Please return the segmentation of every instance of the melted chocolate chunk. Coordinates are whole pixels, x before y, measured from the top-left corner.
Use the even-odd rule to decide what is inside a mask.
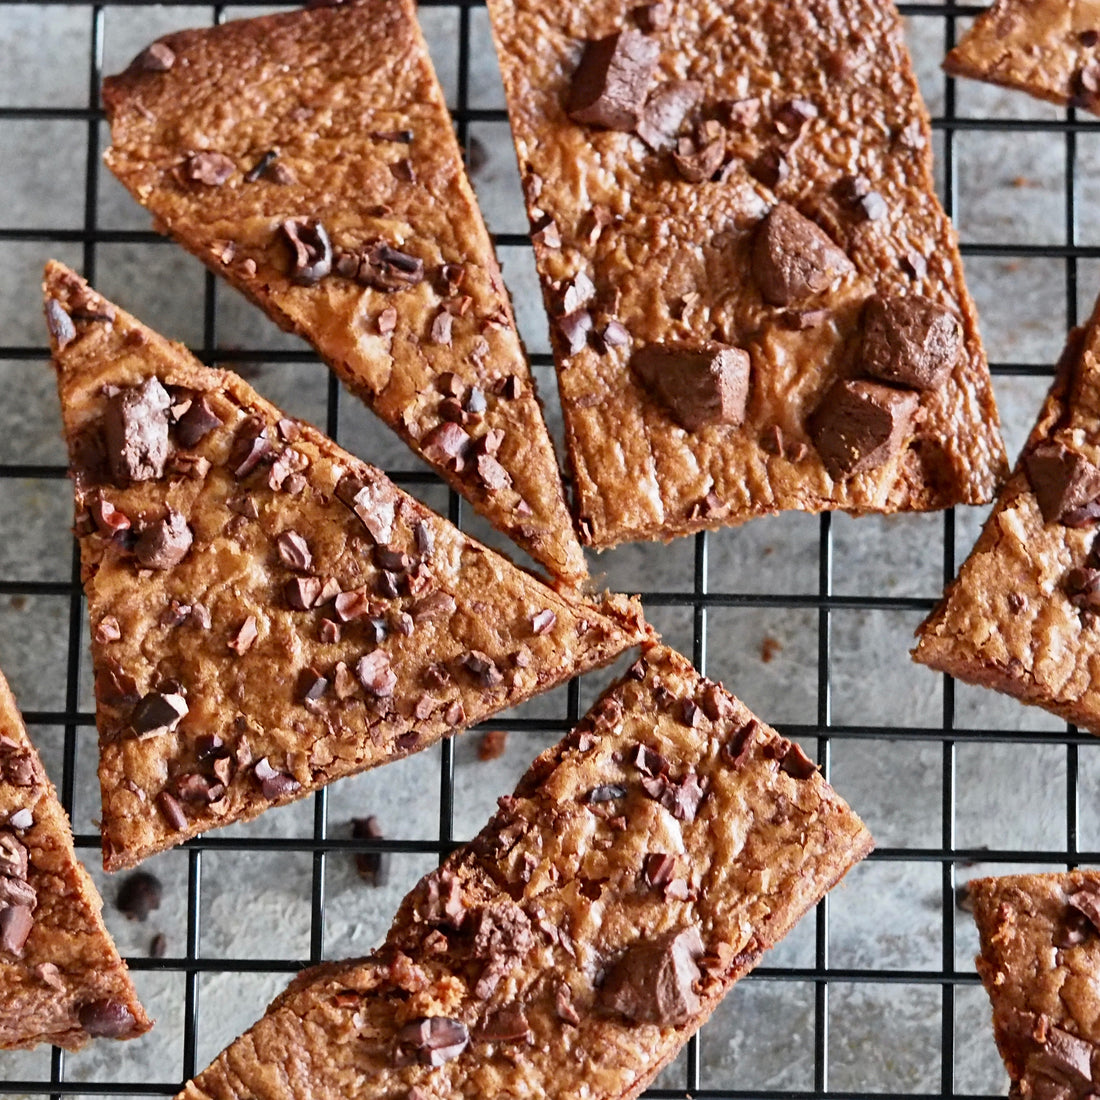
[[[232,176],[236,169],[234,161],[224,154],[214,151],[205,151],[190,156],[184,163],[184,175],[187,180],[215,187],[223,185]]]
[[[156,876],[147,872],[137,872],[124,879],[119,888],[116,903],[118,910],[130,920],[145,921],[153,910],[159,909],[162,896],[162,884]]]
[[[586,42],[580,62],[573,76],[569,92],[567,110],[573,120],[584,124],[625,131],[633,130],[638,123],[650,88],[659,57],[659,45],[639,32],[627,29],[598,40]]]
[[[829,474],[836,479],[864,473],[882,466],[904,445],[918,407],[918,398],[915,393],[895,390],[877,383],[838,380],[827,392],[808,422],[809,432]]]
[[[693,985],[702,977],[697,961],[705,953],[698,927],[689,926],[659,936],[651,940],[640,940],[625,951],[611,968],[598,994],[599,1004],[637,1023],[650,1023],[665,1027],[685,1025],[700,1012],[701,1003]]]
[[[883,381],[924,391],[939,388],[949,377],[962,349],[962,329],[957,317],[948,309],[921,295],[890,296],[874,295],[867,304],[865,312],[861,364],[866,373]]]
[[[318,219],[301,216],[286,219],[279,226],[291,250],[291,264],[290,273],[292,281],[300,285],[311,286],[329,275],[332,269],[333,255],[331,243],[326,231]]]
[[[838,248],[822,229],[787,203],[779,202],[763,221],[755,236],[752,260],[753,272],[765,301],[772,305],[787,306],[825,292],[838,280],[854,271],[853,265],[844,252]]]
[[[685,430],[694,432],[713,424],[739,425],[744,419],[748,396],[751,361],[748,353],[740,348],[711,345],[699,349],[679,344],[647,345],[638,349],[631,358],[631,368],[644,385],[670,412],[672,416]]]
[[[104,438],[107,456],[113,478],[118,482],[154,480],[163,476],[168,453],[169,408],[172,403],[168,394],[157,378],[150,378],[139,386],[124,388],[108,398],[104,419]]]
[[[187,448],[195,447],[212,429],[222,426],[223,422],[212,409],[206,396],[202,396],[192,401],[187,410],[180,418],[175,425],[176,438],[180,446]]]
[[[1045,523],[1061,522],[1066,514],[1082,508],[1100,496],[1100,469],[1087,459],[1055,441],[1047,441],[1039,444],[1024,457],[1024,466],[1028,480],[1037,498]]]
[[[653,150],[658,152],[675,149],[676,139],[688,114],[702,101],[704,89],[699,81],[673,80],[661,85],[650,95],[636,129],[638,136]]]
[[[154,692],[145,695],[134,707],[131,713],[130,726],[139,737],[151,737],[172,732],[176,729],[179,723],[189,712],[189,708],[183,696],[175,692],[165,693]]]
[[[119,1002],[108,999],[99,999],[84,1004],[79,1008],[79,1023],[89,1036],[99,1038],[120,1038],[129,1035],[137,1023],[128,1008]]]
[[[58,300],[51,298],[46,301],[45,311],[48,329],[57,346],[58,351],[63,351],[76,337],[75,327],[69,315]]]
[[[385,885],[388,877],[388,854],[383,852],[360,852],[355,854],[356,869],[361,879],[373,886],[379,887]],[[383,838],[383,832],[376,817],[372,815],[365,818],[353,818],[352,823],[352,838],[362,840],[378,840]]]
[[[192,531],[180,512],[170,511],[166,517],[143,527],[134,546],[134,556],[141,566],[152,569],[169,569],[180,563],[186,556],[193,543]]]
[[[391,670],[389,656],[384,650],[376,649],[362,657],[356,665],[356,675],[365,690],[372,695],[381,698],[392,696],[397,680],[395,673]]]
[[[400,1057],[406,1051],[422,1065],[438,1067],[459,1056],[469,1043],[469,1033],[464,1023],[449,1017],[437,1016],[423,1018],[410,1022],[400,1029],[397,1035],[399,1063],[404,1060]]]

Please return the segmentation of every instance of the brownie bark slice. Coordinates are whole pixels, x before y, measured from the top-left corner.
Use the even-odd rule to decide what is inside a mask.
[[[835,4],[758,0],[634,4],[591,0],[555,5],[536,0],[488,0],[554,344],[582,540],[599,549],[628,539],[666,538],[785,510],[895,513],[987,501],[1006,471],[996,407],[953,229],[934,195],[929,128],[894,5],[882,0],[843,0]]]
[[[1100,113],[1100,5],[1094,1],[1069,3],[1064,0],[998,0],[980,16],[946,58],[943,68],[951,75],[973,78],[1024,91],[1043,100]]]
[[[1100,504],[1100,301],[1087,325],[1070,333],[1053,385],[1014,472],[1004,486],[974,548],[933,612],[918,629],[914,660],[973,684],[991,687],[1048,710],[1100,734],[1100,545],[1097,541]]]
[[[102,901],[89,875],[76,858],[69,821],[31,741],[6,680],[0,674],[0,1049],[25,1049],[49,1042],[74,1051],[96,1036],[127,1040],[144,1034],[152,1025],[138,999],[128,972],[101,917]]]
[[[567,739],[539,757],[484,830],[417,885],[403,903],[382,950],[369,958],[305,971],[257,1024],[184,1089],[185,1100],[271,1099],[346,1096],[418,1099],[506,1095],[627,1099],[639,1094],[709,1016],[729,988],[873,846],[870,834],[797,746],[783,739],[714,682],[702,679],[682,656],[654,646],[598,702]],[[285,1072],[269,1072],[276,1055]]]
[[[461,532],[307,424],[286,417],[234,374],[209,369],[92,291],[81,278],[55,263],[46,272],[46,305],[70,456],[95,668],[105,866],[120,868],[212,827],[254,817],[268,807],[303,797],[333,779],[402,757],[612,658],[647,635],[638,606],[618,596],[599,604],[560,593]]]
[[[994,1036],[1012,1080],[1011,1096],[1026,1100],[1085,1100],[1100,1093],[1100,1016],[1096,990],[1100,979],[1100,872],[1077,871],[1068,873],[1011,876],[970,881],[969,887],[982,946],[975,965],[992,1003]]]
[[[281,327],[310,341],[344,382],[485,517],[561,580],[572,585],[587,573],[571,522],[554,453],[491,242],[467,179],[451,120],[409,0],[367,0],[361,4],[286,13],[171,35],[148,47],[125,72],[104,82],[103,95],[113,133],[105,162],[162,229],[258,305]]]

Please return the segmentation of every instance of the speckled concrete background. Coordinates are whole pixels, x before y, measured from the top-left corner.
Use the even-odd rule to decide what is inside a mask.
[[[828,1087],[891,1094],[941,1091],[943,995],[939,982],[875,981],[874,971],[940,973],[945,963],[942,865],[919,854],[944,842],[944,752],[941,740],[897,731],[941,727],[943,683],[905,656],[921,609],[834,611],[832,618],[829,685],[833,723],[877,730],[876,736],[831,741],[831,778],[896,858],[863,863],[831,898],[829,964],[860,976],[828,985]],[[0,463],[63,463],[53,379],[44,356],[38,285],[42,263],[50,254],[79,266],[82,247],[56,232],[84,227],[88,124],[77,119],[0,119],[0,227],[31,232],[0,240],[0,346],[28,348],[26,356],[0,358]],[[214,851],[202,857],[196,1065],[200,1067],[261,1012],[288,974],[235,970],[237,960],[309,958],[313,861],[308,854]],[[1039,731],[1038,744],[959,743],[954,751],[953,838],[958,849],[1061,850],[1067,841],[1067,750],[1056,743],[1061,723],[991,694],[959,686],[954,697],[958,729]],[[957,223],[965,243],[1066,244],[1066,149],[1062,134],[1037,132],[1008,135],[964,129],[955,144]],[[700,1084],[707,1089],[811,1090],[814,1086],[814,983],[748,980],[737,988],[702,1034]],[[819,617],[814,608],[741,606],[708,612],[706,666],[772,723],[803,728],[817,722]],[[992,361],[1009,364],[1052,364],[1068,324],[1065,259],[1002,254],[968,257],[966,267]],[[88,107],[90,8],[0,3],[0,106]],[[834,517],[832,587],[837,594],[934,599],[942,584],[944,522],[940,516],[850,520]],[[710,537],[706,578],[710,591],[795,596],[818,594],[820,521],[792,514]],[[97,246],[98,287],[164,333],[197,346],[202,340],[204,277],[199,264],[168,244],[102,243]],[[99,1045],[64,1060],[65,1081],[172,1088],[185,1077],[185,973],[180,967],[134,974],[157,1028],[140,1042]],[[69,603],[65,595],[30,595],[9,589],[0,598],[0,661],[26,711],[65,709]],[[64,479],[0,479],[0,580],[68,582],[72,570],[69,489]],[[374,813],[392,838],[436,838],[439,825],[442,753],[437,749],[329,789],[327,827],[331,836],[347,836],[351,817]],[[392,855],[385,887],[361,884],[350,856],[335,852],[324,862],[324,956],[333,959],[366,952],[380,939],[401,896],[433,863],[429,855]],[[477,760],[475,734],[456,742],[454,837],[473,834],[551,734],[512,733],[505,756],[489,764]],[[163,905],[145,924],[128,923],[113,907],[119,883],[102,875],[94,847],[83,852],[107,900],[107,919],[125,954],[144,960],[154,933],[165,933],[170,959],[185,954],[189,856],[179,850],[148,861],[165,886]],[[991,1041],[984,993],[971,981],[955,988],[954,1088],[959,1094],[1004,1094],[1006,1078]],[[493,230],[526,230],[506,123],[472,123],[481,155],[474,180]],[[627,546],[593,562],[614,589],[690,592],[696,547]],[[209,23],[211,7],[106,6],[103,25],[104,70],[116,71],[151,38],[174,28]],[[314,362],[256,366],[251,378],[261,391],[296,414],[324,424],[327,376]],[[1100,123],[1076,136],[1076,204],[1079,244],[1100,245]],[[215,292],[220,347],[298,348],[225,288]],[[416,463],[353,399],[341,403],[340,440],[371,461],[405,471]],[[531,350],[547,351],[546,326],[529,253],[509,247],[500,257]],[[910,18],[910,38],[932,115],[944,114],[943,17]],[[1017,451],[1046,390],[1043,378],[1001,373],[995,380],[1010,452]],[[1055,109],[974,84],[958,84],[956,110],[962,117],[1061,119]],[[501,94],[483,9],[472,11],[470,106],[501,107]],[[439,73],[454,103],[457,81],[458,11],[432,6],[421,11]],[[1100,746],[1079,751],[1079,846],[1100,849]],[[92,834],[98,805],[93,728],[79,728],[74,817],[77,833]],[[148,228],[148,219],[102,169],[93,224],[104,230]],[[315,810],[308,801],[220,835],[312,837]],[[769,967],[809,968],[816,960],[812,917],[766,960]],[[692,610],[654,603],[650,618],[673,645],[692,652]],[[0,1081],[48,1081],[50,1052],[0,1056]],[[954,912],[955,966],[970,974],[976,938],[967,914]],[[61,778],[62,730],[32,726],[52,775]],[[1078,309],[1085,315],[1100,284],[1100,264],[1078,264]],[[984,515],[978,510],[956,518],[955,553],[965,554]],[[563,717],[568,697],[563,690],[528,705],[524,715]],[[683,1058],[660,1079],[665,1087],[683,1088]],[[583,704],[607,681],[597,672],[582,683]],[[552,378],[540,369],[540,381],[555,423]],[[78,705],[92,708],[85,657]],[[429,487],[420,493],[434,507],[446,506],[445,493]],[[990,868],[959,864],[959,881]]]

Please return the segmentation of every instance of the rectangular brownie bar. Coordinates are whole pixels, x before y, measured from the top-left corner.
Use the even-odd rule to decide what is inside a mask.
[[[953,230],[934,194],[929,128],[894,5],[884,0],[672,0],[638,5],[631,0],[488,0],[556,358],[582,540],[599,549],[630,539],[667,538],[785,510],[873,512],[924,510],[989,500],[1006,467],[990,380]]]
[[[369,959],[325,965],[302,974],[259,1022],[183,1089],[181,1100],[281,1100],[346,1096],[408,1100],[517,1096],[618,1100],[638,1095],[712,1012],[725,993],[873,846],[866,828],[803,754],[675,652],[654,646],[597,703],[567,739],[541,755],[484,830],[417,885],[403,903],[383,948]]]

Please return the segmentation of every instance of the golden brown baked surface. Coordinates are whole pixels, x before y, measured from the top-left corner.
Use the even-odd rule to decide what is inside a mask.
[[[26,730],[6,680],[0,674],[0,1049],[29,1048],[45,1042],[76,1050],[93,1037],[135,1038],[152,1026],[136,996],[132,981],[101,918],[102,901],[88,874],[76,858],[69,822]]]
[[[783,510],[881,512],[930,509],[989,500],[1006,467],[990,380],[952,228],[934,195],[928,122],[893,5],[879,0],[670,0],[656,29],[644,34],[632,0],[583,0],[563,6],[532,0],[489,0],[557,362],[582,539],[598,548],[637,538],[665,538]],[[854,461],[872,449],[864,439],[848,463],[832,461],[817,411],[838,404],[834,381],[872,377],[865,308],[872,296],[889,299],[921,297],[952,323],[946,379],[919,393],[919,409],[869,409],[838,402],[849,427],[866,414],[886,445],[867,462]],[[630,369],[638,349],[671,343],[719,343],[747,351],[752,361],[746,410],[690,431]],[[637,39],[654,42],[655,70],[637,134],[571,118],[583,47],[620,31],[631,37],[605,99],[621,101],[630,58],[646,55]]]
[[[1069,1100],[1094,1095],[1100,1074],[1100,874],[1096,870],[1065,873],[1011,876],[974,880],[968,883],[981,940],[977,969],[992,1003],[994,1036],[1013,1082],[1011,1095],[1022,1100]]]
[[[676,653],[655,646],[607,692],[564,742],[540,756],[485,829],[415,887],[400,908],[384,948],[369,959],[327,965],[301,975],[260,1021],[183,1090],[183,1100],[288,1100],[292,1097],[467,1098],[518,1096],[625,1098],[636,1097],[712,1012],[725,992],[873,846],[865,827],[802,754]]]
[[[1100,734],[1100,630],[1091,589],[1097,562],[1092,558],[1100,513],[1093,503],[1100,490],[1100,360],[1100,303],[1087,325],[1071,334],[1052,388],[1012,476],[1004,486],[978,540],[939,605],[918,629],[914,660],[974,684],[991,687],[1048,710]],[[1054,469],[1079,481],[1078,514],[1045,517],[1028,464],[1049,451],[1066,463]],[[1054,493],[1059,483],[1043,478],[1044,493]]]
[[[358,5],[287,13],[170,35],[143,52],[125,72],[104,82],[103,94],[113,133],[106,163],[164,230],[267,312],[278,325],[310,341],[343,381],[489,520],[569,585],[584,579],[587,569],[572,527],[554,454],[493,249],[464,170],[451,120],[409,0],[368,0]],[[482,461],[470,444],[496,439],[492,461]],[[316,240],[315,221],[326,231],[327,249]],[[288,218],[310,222],[285,229]]]
[[[452,526],[307,424],[290,420],[233,374],[208,368],[98,295],[71,271],[52,263],[46,270],[46,304],[70,457],[96,676],[105,866],[118,869],[212,827],[255,816],[269,806],[297,799],[335,779],[409,754],[614,656],[647,636],[638,605],[617,596],[599,605],[559,593]]]
[[[998,0],[976,20],[943,63],[948,74],[981,80],[1025,91],[1039,98],[1100,113],[1100,66],[1096,47],[1100,41],[1100,3],[1095,0]]]

